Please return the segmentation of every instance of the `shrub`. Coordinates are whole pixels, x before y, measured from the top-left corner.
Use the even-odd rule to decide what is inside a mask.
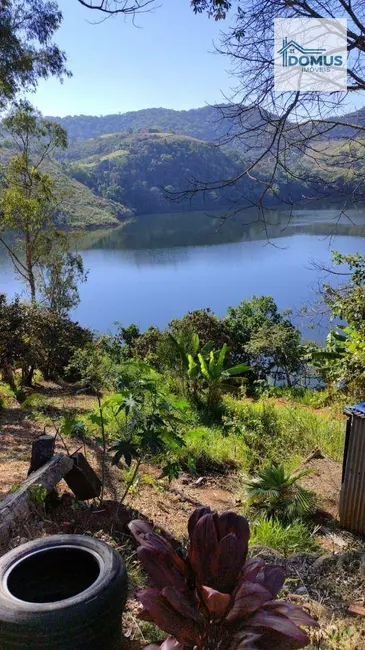
[[[186,556],[177,553],[166,539],[156,534],[148,523],[139,520],[132,522],[129,526],[139,544],[137,554],[154,587],[141,590],[137,595],[144,608],[142,615],[153,621],[164,631],[173,636],[162,643],[161,650],[181,650],[188,647],[194,647],[198,650],[211,650],[218,648],[237,650],[253,647],[257,650],[303,648],[309,643],[309,637],[301,626],[316,626],[315,621],[299,607],[289,603],[275,600],[283,585],[285,578],[284,570],[281,566],[266,565],[259,557],[247,561],[249,529],[247,520],[230,511],[221,515],[211,513],[210,508],[203,507],[196,510],[189,519],[188,528],[190,543]],[[149,650],[159,649],[159,645],[150,645]]]
[[[190,340],[194,333],[198,334],[201,346],[205,346],[209,341],[214,341],[216,348],[220,348],[225,344],[230,345],[231,341],[228,329],[225,322],[214,314],[209,309],[201,309],[190,312],[181,318],[172,320],[169,324],[169,330],[172,335],[179,338],[179,340]]]
[[[92,334],[88,329],[84,328],[66,316],[60,315],[53,311],[47,310],[41,310],[37,308],[29,308],[27,316],[30,322],[30,327],[28,324],[28,333],[31,338],[31,353],[33,350],[34,362],[34,367],[40,370],[46,379],[57,379],[64,376],[66,366],[68,365],[75,351],[80,349],[92,341]]]
[[[287,521],[291,521],[295,519],[300,519],[314,512],[316,500],[314,493],[307,490],[298,484],[299,480],[311,472],[307,470],[296,473],[287,473],[282,465],[278,466],[270,466],[259,472],[257,476],[245,482],[247,494],[249,498],[249,503],[264,513],[270,518],[276,517],[281,520]]]
[[[14,391],[12,390],[11,389],[9,385],[4,382],[0,381],[0,411],[5,408],[14,399],[15,395]]]
[[[261,545],[270,547],[280,552],[286,557],[297,552],[315,552],[318,548],[314,535],[303,522],[298,521],[294,521],[288,524],[285,524],[277,519],[269,519],[264,517],[260,517],[251,524],[251,545]]]
[[[60,315],[53,311],[42,309],[34,305],[22,304],[17,300],[7,304],[4,296],[0,296],[0,367],[4,380],[15,390],[14,370],[20,368],[22,372],[22,385],[31,385],[34,373],[36,369],[40,370],[46,379],[56,379],[64,374],[65,368],[69,362],[75,350],[81,348],[92,339],[91,332],[71,320],[66,316]]]
[[[159,368],[161,364],[160,353],[160,346],[162,341],[163,335],[157,327],[150,326],[146,331],[135,338],[131,346],[132,356],[146,361],[156,367]]]

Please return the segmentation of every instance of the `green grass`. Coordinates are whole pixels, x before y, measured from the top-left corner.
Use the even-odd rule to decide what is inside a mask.
[[[246,452],[245,446],[241,438],[231,435],[226,437],[220,428],[210,428],[202,426],[187,429],[183,435],[186,446],[182,449],[180,457],[182,462],[187,462],[192,458],[195,463],[198,471],[212,471],[223,472],[229,469],[236,469],[242,467]]]
[[[345,423],[343,418],[338,417],[337,413],[329,411],[318,411],[299,404],[279,404],[269,399],[252,402],[245,400],[237,400],[231,397],[224,397],[224,425],[226,430],[242,438],[247,448],[246,469],[255,470],[266,466],[271,463],[284,463],[288,470],[295,468],[298,464],[316,448],[320,449],[325,455],[337,461],[341,460],[343,454]]]
[[[339,418],[334,414],[330,412],[322,412],[318,413],[307,408],[303,408],[292,406],[284,406],[280,407],[276,407],[280,424],[283,429],[290,430],[295,437],[295,445],[299,453],[306,455],[317,447],[327,456],[337,461],[341,461],[343,454],[345,431],[345,418]]]
[[[9,403],[15,397],[13,392],[7,383],[0,381],[0,411],[5,408]]]
[[[304,523],[297,521],[288,524],[284,524],[276,519],[267,519],[263,516],[252,522],[250,527],[251,533],[250,544],[267,546],[273,548],[281,553],[286,557],[294,553],[301,552],[314,552],[318,549],[318,545],[313,534]]]
[[[327,389],[320,390],[297,387],[284,387],[272,386],[267,391],[267,396],[279,398],[306,406],[309,406],[315,409],[317,408],[321,408],[326,405],[330,398],[329,394]]]

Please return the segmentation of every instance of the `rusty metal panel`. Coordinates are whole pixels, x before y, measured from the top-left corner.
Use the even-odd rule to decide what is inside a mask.
[[[340,500],[340,522],[343,527],[354,532],[365,534],[365,418],[357,415],[353,414],[351,418],[351,429],[349,434],[347,454],[344,469]]]

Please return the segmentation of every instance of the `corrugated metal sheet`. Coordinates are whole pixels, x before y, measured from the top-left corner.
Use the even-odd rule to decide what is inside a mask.
[[[343,527],[349,530],[360,533],[365,534],[365,418],[352,413],[351,420],[351,428],[349,432],[347,444],[347,452],[344,462],[343,480],[340,499],[340,522]]]
[[[359,416],[360,417],[365,417],[365,402],[361,402],[351,406],[346,406],[344,410],[345,413],[349,415],[355,414]]]

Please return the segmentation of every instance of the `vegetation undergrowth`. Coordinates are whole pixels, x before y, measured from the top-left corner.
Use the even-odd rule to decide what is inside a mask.
[[[184,466],[192,458],[198,472],[225,472],[229,470],[237,470],[243,466],[246,450],[244,442],[238,437],[233,435],[229,436],[225,435],[220,427],[211,428],[199,426],[194,428],[186,430],[184,434],[185,447],[180,450],[179,457]]]
[[[335,460],[340,460],[343,452],[344,436],[344,420],[333,416],[332,411],[319,413],[314,410],[294,404],[277,404],[274,400],[264,399],[256,401],[238,400],[229,396],[224,396],[223,401],[225,412],[223,419],[225,430],[241,438],[245,442],[247,451],[246,466],[248,470],[255,470],[268,464],[284,462],[288,467],[293,468],[316,448],[321,449],[322,453]]]
[[[294,553],[305,552],[315,552],[319,550],[319,546],[315,538],[315,532],[311,531],[306,524],[299,520],[295,520],[290,523],[284,523],[276,518],[270,519],[264,516],[260,516],[251,523],[251,536],[250,541],[251,545],[260,545],[272,548],[276,550],[286,557]]]
[[[0,381],[0,413],[2,409],[6,408],[7,404],[13,399],[14,399],[14,393],[7,383]]]

